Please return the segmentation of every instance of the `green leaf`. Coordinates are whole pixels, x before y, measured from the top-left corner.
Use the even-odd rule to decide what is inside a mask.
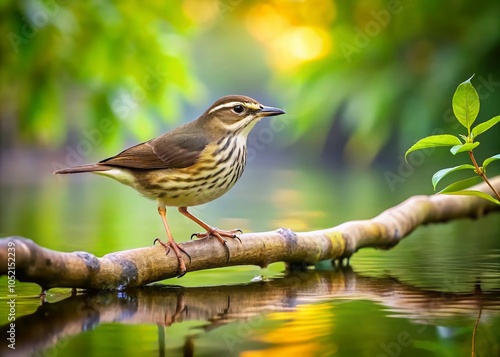
[[[493,156],[492,156],[486,159],[485,160],[483,163],[483,169],[484,169],[492,162],[496,160],[500,160],[500,154],[498,154]]]
[[[472,133],[474,139],[475,138],[479,135],[483,133],[499,122],[500,122],[500,115],[495,117],[491,119],[476,126],[472,129]]]
[[[481,177],[477,176],[458,181],[451,184],[442,190],[437,193],[446,193],[448,194],[453,192],[457,192],[466,188],[468,188],[473,185],[481,181]]]
[[[480,144],[479,142],[475,142],[473,143],[469,143],[457,145],[453,146],[450,150],[453,155],[454,155],[461,152],[467,151],[471,151]]]
[[[441,135],[435,135],[426,137],[421,139],[409,148],[405,154],[405,160],[407,155],[412,152],[417,150],[434,147],[445,146],[450,146],[461,145],[462,143],[458,137],[452,135],[445,134]]]
[[[498,205],[500,205],[500,201],[499,201],[490,195],[480,191],[470,190],[463,190],[465,191],[461,191],[447,192],[443,194],[454,195],[465,195],[481,197]]]
[[[471,83],[472,77],[460,84],[455,92],[453,97],[452,102],[453,111],[459,122],[470,131],[470,129],[477,116],[479,112],[480,104],[478,95]]]
[[[440,181],[443,178],[449,174],[449,173],[461,170],[475,170],[474,166],[470,164],[465,164],[457,166],[440,170],[434,174],[432,178],[432,183],[435,191],[437,185]]]

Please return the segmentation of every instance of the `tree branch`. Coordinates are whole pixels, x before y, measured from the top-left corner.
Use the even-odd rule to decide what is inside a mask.
[[[499,206],[480,198],[471,196],[433,195],[431,196],[415,196],[369,220],[347,222],[338,226],[322,230],[307,232],[294,232],[285,228],[269,232],[241,234],[241,243],[237,240],[228,240],[227,244],[230,251],[230,261],[226,264],[227,257],[225,251],[216,239],[205,239],[181,243],[182,247],[192,258],[191,263],[186,259],[187,272],[192,271],[238,265],[256,265],[264,267],[273,262],[283,261],[292,266],[311,265],[323,260],[334,260],[348,258],[361,248],[368,247],[391,249],[421,224],[444,222],[454,219],[467,217],[475,219],[483,216],[491,211],[500,210]],[[15,253],[15,276],[17,280],[37,283],[44,289],[55,287],[70,287],[86,289],[122,289],[141,286],[153,282],[178,276],[178,263],[174,254],[165,255],[165,249],[160,245],[112,253],[99,258],[87,252],[77,252],[67,253],[50,250],[39,246],[31,240],[19,237],[0,238],[0,261],[7,261]],[[491,194],[491,189],[483,183],[473,187],[473,189]],[[0,266],[0,275],[8,275],[7,263]],[[489,181],[495,187],[500,188],[500,176]]]

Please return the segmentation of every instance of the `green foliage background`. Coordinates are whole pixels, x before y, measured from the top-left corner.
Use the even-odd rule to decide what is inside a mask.
[[[418,138],[431,134],[432,130],[453,128],[450,99],[457,84],[474,74],[482,105],[480,121],[499,113],[500,68],[498,62],[500,51],[500,1],[488,0],[478,3],[463,0],[369,1],[332,2],[327,0],[295,1],[183,0],[164,2],[114,2],[53,0],[0,1],[0,106],[2,149],[25,145],[56,149],[81,137],[83,131],[98,127],[103,119],[112,120],[118,129],[104,137],[104,144],[118,149],[126,138],[145,141],[180,122],[191,120],[220,95],[235,93],[248,94],[286,109],[294,124],[287,127],[289,134],[279,139],[314,152],[340,156],[348,163],[365,166],[389,150],[403,151]]]

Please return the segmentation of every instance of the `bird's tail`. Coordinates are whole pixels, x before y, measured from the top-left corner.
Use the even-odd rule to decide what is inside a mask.
[[[75,166],[77,167],[68,168],[55,171],[54,174],[67,174],[80,173],[89,172],[106,171],[111,169],[111,167],[106,165],[94,164],[88,164],[90,165]]]

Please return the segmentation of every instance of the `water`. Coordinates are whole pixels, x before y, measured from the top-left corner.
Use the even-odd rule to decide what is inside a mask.
[[[310,271],[285,274],[283,263],[274,263],[264,270],[254,266],[232,267],[189,273],[181,279],[171,279],[147,288],[71,296],[69,289],[51,289],[43,305],[37,295],[40,289],[34,284],[16,282],[16,350],[8,350],[5,340],[0,347],[0,355],[23,356],[32,354],[50,356],[86,355],[99,356],[119,355],[166,356],[291,356],[470,356],[472,351],[474,326],[480,313],[474,344],[478,356],[500,356],[500,228],[498,213],[476,221],[466,219],[444,224],[421,227],[390,251],[362,249],[352,257],[350,267],[335,268],[327,261]],[[65,251],[84,250],[100,256],[109,252],[150,245],[155,237],[164,237],[155,202],[142,198],[129,188],[97,176],[84,175],[63,178],[48,176],[35,183],[3,183],[0,189],[2,200],[0,231],[3,236],[13,234],[25,236],[48,248]],[[370,218],[414,193],[430,193],[429,176],[416,174],[394,192],[389,189],[381,173],[333,173],[316,168],[299,171],[287,168],[276,168],[251,166],[235,188],[223,198],[191,211],[213,225],[229,229],[238,227],[247,232],[271,230],[282,226],[301,231],[330,227],[349,220]],[[185,241],[199,228],[170,208],[167,215],[177,241]],[[3,276],[0,280],[0,309],[2,329],[7,330],[7,280]],[[251,281],[255,276],[264,276],[260,281]]]

